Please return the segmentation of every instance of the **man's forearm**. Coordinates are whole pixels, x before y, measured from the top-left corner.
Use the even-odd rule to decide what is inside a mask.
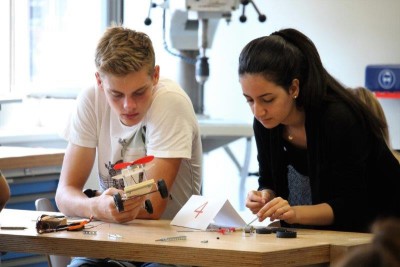
[[[92,214],[91,204],[88,197],[81,191],[73,188],[61,188],[57,190],[56,201],[58,209],[64,214],[68,216],[73,216],[89,218]]]

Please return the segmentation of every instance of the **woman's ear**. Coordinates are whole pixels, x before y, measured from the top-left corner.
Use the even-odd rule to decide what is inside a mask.
[[[296,99],[298,97],[300,89],[299,86],[299,80],[297,79],[293,79],[292,83],[289,89],[289,93],[292,97],[292,98]]]

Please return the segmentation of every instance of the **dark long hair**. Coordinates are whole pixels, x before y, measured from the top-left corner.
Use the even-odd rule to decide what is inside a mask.
[[[372,131],[378,138],[383,139],[381,131],[386,125],[370,111],[365,106],[362,102],[353,95],[338,81],[327,72],[323,65],[318,52],[313,42],[306,36],[302,33],[294,29],[284,29],[273,33],[269,36],[261,37],[253,40],[246,45],[241,52],[239,58],[239,76],[246,74],[256,74],[262,75],[265,79],[274,83],[282,87],[288,92],[293,79],[299,79],[300,89],[296,102],[297,107],[303,109],[308,114],[316,114],[326,101],[341,101],[347,104],[361,120],[365,126],[371,128]]]

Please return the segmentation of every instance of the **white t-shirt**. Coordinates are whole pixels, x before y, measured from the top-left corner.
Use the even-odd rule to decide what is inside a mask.
[[[103,91],[96,88],[89,88],[80,94],[77,101],[77,109],[72,115],[70,122],[63,136],[71,143],[84,147],[97,148],[99,180],[100,188],[104,190],[110,187],[123,188],[123,181],[110,178],[116,174],[113,166],[119,162],[128,162],[147,155],[152,155],[159,158],[183,158],[173,187],[169,189],[170,197],[162,219],[172,219],[191,196],[200,194],[201,180],[201,169],[202,149],[198,123],[191,101],[182,88],[171,80],[161,78],[154,89],[152,103],[142,122],[135,126],[127,127],[120,122],[118,115],[113,112],[107,102]],[[156,181],[163,177],[147,177]]]

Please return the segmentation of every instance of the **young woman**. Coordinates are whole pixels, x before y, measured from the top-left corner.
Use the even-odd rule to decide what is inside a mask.
[[[312,41],[302,33],[294,29],[284,29],[268,36],[255,39],[245,46],[239,57],[239,75],[243,93],[254,115],[254,132],[258,150],[259,172],[259,190],[249,192],[245,205],[263,221],[268,217],[272,220],[279,219],[284,225],[350,231],[368,231],[371,223],[378,217],[392,215],[400,216],[400,195],[396,191],[400,186],[400,165],[386,144],[381,130],[384,126],[352,93],[347,90],[324,69],[317,50]]]

